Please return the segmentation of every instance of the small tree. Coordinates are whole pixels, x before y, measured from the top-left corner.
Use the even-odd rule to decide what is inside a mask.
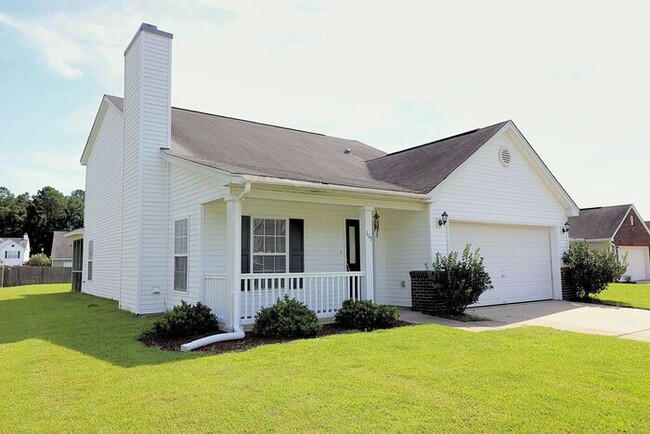
[[[25,265],[27,266],[42,267],[51,267],[52,263],[51,259],[46,255],[43,253],[38,253],[33,255],[32,255],[28,261]]]
[[[569,284],[575,288],[577,292],[577,297],[581,299],[588,299],[590,294],[597,294],[604,290],[609,284],[618,280],[622,277],[627,268],[626,257],[621,262],[615,251],[608,247],[604,250],[601,250],[590,247],[588,243],[583,241],[579,242],[571,243],[569,250],[563,254],[563,261],[568,268],[566,277]]]
[[[490,277],[483,264],[483,258],[480,254],[480,248],[472,252],[467,244],[459,258],[459,252],[451,252],[447,255],[436,254],[435,259],[431,266],[425,265],[435,294],[441,298],[444,304],[446,313],[456,315],[463,313],[468,306],[477,302],[481,294],[488,290],[493,288]]]

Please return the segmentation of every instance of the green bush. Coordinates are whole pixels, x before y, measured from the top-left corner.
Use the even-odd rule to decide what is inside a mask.
[[[569,250],[563,254],[563,261],[568,268],[566,276],[568,283],[576,289],[577,297],[581,299],[588,299],[590,294],[597,294],[604,290],[609,284],[618,280],[622,277],[627,268],[626,258],[622,261],[619,260],[616,252],[612,249],[608,247],[604,250],[592,248],[585,241],[571,243]]]
[[[292,299],[285,295],[284,299],[280,299],[272,306],[261,309],[256,316],[253,331],[258,336],[273,338],[307,338],[316,336],[322,327],[315,313],[311,310],[303,303],[295,299]]]
[[[51,259],[46,255],[43,253],[39,253],[32,255],[25,265],[27,266],[42,267],[51,267],[52,263]]]
[[[493,288],[489,274],[486,272],[479,249],[472,253],[468,244],[460,256],[458,252],[451,252],[445,256],[438,253],[431,267],[425,264],[433,289],[434,294],[440,297],[445,307],[445,313],[455,315],[463,313],[468,306],[477,302],[481,294],[488,290]]]
[[[395,326],[399,317],[399,311],[396,307],[384,305],[380,305],[368,300],[345,300],[335,316],[335,321],[345,327],[350,328],[367,331],[378,329],[390,328]]]
[[[182,300],[180,305],[176,306],[162,314],[160,318],[156,320],[151,329],[147,333],[155,335],[157,337],[165,339],[171,339],[187,337],[192,337],[217,331],[219,326],[218,320],[209,307],[199,301],[196,305],[192,305]]]

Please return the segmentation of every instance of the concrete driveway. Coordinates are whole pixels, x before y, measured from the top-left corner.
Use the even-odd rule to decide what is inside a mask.
[[[481,331],[524,326],[543,326],[570,331],[621,337],[627,339],[650,342],[650,310],[636,309],[562,301],[543,301],[469,309],[466,312],[485,317],[490,321],[468,322],[462,322],[444,319],[421,314],[403,309],[401,319],[416,323],[436,323],[471,331]]]

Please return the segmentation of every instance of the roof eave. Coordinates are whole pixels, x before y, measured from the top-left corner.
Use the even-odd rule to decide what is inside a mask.
[[[103,95],[101,102],[96,115],[90,132],[80,159],[81,165],[85,166],[87,163],[98,134],[109,106],[111,106],[121,112],[120,108],[115,105],[107,95]]]

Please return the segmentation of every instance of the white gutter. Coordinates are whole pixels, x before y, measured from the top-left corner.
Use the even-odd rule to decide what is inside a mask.
[[[334,184],[324,184],[315,182],[265,177],[253,175],[241,175],[244,182],[251,183],[288,186],[300,188],[304,188],[317,189],[327,191],[341,191],[364,194],[385,195],[396,197],[412,199],[418,199],[424,201],[429,200],[426,194],[414,193],[398,191],[374,189],[369,188],[346,186]]]
[[[212,335],[189,342],[181,345],[181,351],[184,352],[190,351],[204,346],[219,342],[242,339],[246,336],[238,321],[235,321],[235,315],[239,315],[239,303],[235,302],[239,300],[239,290],[235,291],[233,287],[233,332]],[[237,196],[234,200],[236,202],[240,201],[246,195],[251,191],[251,182],[246,182],[242,193]],[[238,284],[234,286],[238,289]]]

